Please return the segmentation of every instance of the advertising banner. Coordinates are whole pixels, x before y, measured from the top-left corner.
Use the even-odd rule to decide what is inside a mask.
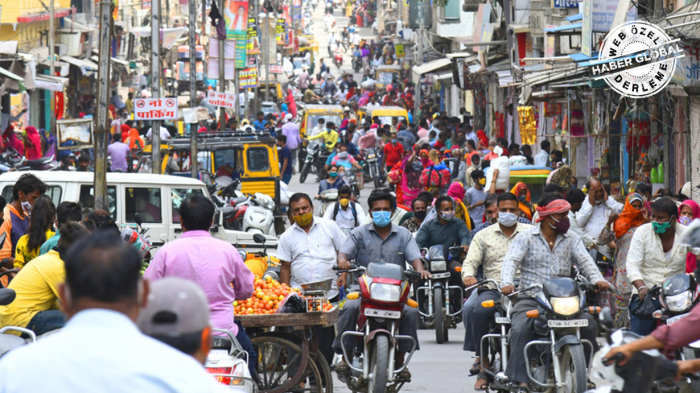
[[[256,68],[248,68],[243,70],[239,71],[239,88],[243,89],[250,88],[254,88],[258,86],[258,73]]]
[[[178,117],[178,106],[176,98],[150,98],[146,99],[134,99],[134,120],[176,120]]]
[[[242,69],[246,67],[246,55],[248,39],[248,31],[247,27],[248,15],[248,1],[243,1],[227,0],[224,12],[224,19],[226,26],[226,31],[227,39],[236,41],[235,69]]]

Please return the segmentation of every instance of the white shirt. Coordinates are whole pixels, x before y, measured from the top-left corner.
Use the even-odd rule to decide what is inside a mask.
[[[226,387],[220,384],[192,357],[156,340],[141,334],[135,324],[123,314],[105,309],[89,309],[80,312],[71,318],[60,332],[42,339],[35,344],[29,344],[13,350],[0,360],[0,391],[5,393],[36,392],[70,393],[75,392],[119,392],[130,393],[135,392],[164,393],[183,392],[227,392]]]
[[[338,213],[334,220],[341,230],[346,229],[350,230],[362,224],[365,219],[365,213],[360,203],[356,203],[350,202],[350,203],[345,210],[340,206],[338,206]],[[324,214],[324,218],[333,221],[333,217],[336,206],[339,203],[336,203],[327,208]],[[355,225],[355,218],[353,214],[351,206],[354,207],[357,215],[357,225]]]
[[[280,238],[277,250],[277,258],[291,263],[291,286],[298,287],[302,284],[320,281],[331,278],[335,279],[336,275],[332,268],[337,263],[337,255],[343,244],[346,237],[334,221],[319,217],[314,217],[312,227],[307,233],[296,223],[284,232]],[[329,300],[339,294],[335,282],[327,294]]]
[[[160,137],[161,141],[163,141],[171,138],[171,136],[167,128],[161,126],[160,129]],[[147,135],[146,134],[147,139],[151,139],[152,135],[152,128],[149,128]]]
[[[584,233],[582,228],[580,227],[576,218],[576,214],[570,210],[568,216],[570,223],[570,231],[578,235],[583,241],[587,248],[589,248],[595,244],[596,240]],[[533,216],[533,223],[537,218]],[[539,217],[538,212],[534,213]]]
[[[543,150],[534,156],[534,165],[540,167],[545,167],[547,166],[547,162],[549,158],[549,152],[548,154],[547,152]]]
[[[593,239],[597,239],[608,221],[609,217],[612,213],[621,214],[624,205],[615,201],[612,197],[608,197],[607,202],[591,206],[588,198],[585,199],[580,210],[576,214],[577,223],[582,229],[583,233]],[[598,248],[600,252],[609,257],[613,254],[606,245],[600,245]]]
[[[650,289],[655,285],[661,285],[665,279],[671,276],[685,273],[687,252],[696,253],[700,250],[691,248],[687,245],[682,244],[681,238],[687,227],[674,222],[676,232],[669,262],[667,262],[660,237],[654,231],[651,223],[644,224],[637,228],[632,238],[626,260],[628,281],[643,280],[645,286]],[[633,293],[637,293],[637,289],[633,288]]]

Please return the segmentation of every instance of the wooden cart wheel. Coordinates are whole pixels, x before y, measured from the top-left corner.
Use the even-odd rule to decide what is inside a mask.
[[[333,393],[333,377],[332,372],[328,363],[326,359],[319,350],[311,355],[313,362],[315,363],[321,374],[322,381],[324,382],[324,392],[329,393]]]
[[[302,340],[301,347],[292,341],[271,335],[260,335],[250,339],[257,354],[258,360],[257,364],[258,384],[261,393],[281,393],[291,391],[298,386],[307,369],[309,357],[308,342]]]

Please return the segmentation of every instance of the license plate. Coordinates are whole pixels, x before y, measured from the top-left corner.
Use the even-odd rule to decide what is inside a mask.
[[[448,272],[446,273],[433,273],[432,275],[432,279],[439,279],[448,278],[450,277],[450,273]]]
[[[551,327],[557,328],[580,327],[584,327],[588,326],[588,320],[584,319],[580,320],[570,320],[566,321],[562,320],[548,320],[548,326]]]
[[[666,321],[666,325],[670,325],[688,316],[690,314],[688,313],[680,315],[670,318],[669,317]]]
[[[400,319],[401,315],[400,311],[381,310],[375,309],[370,309],[368,308],[364,310],[364,314],[367,316],[382,318],[396,319]]]
[[[497,317],[499,318],[495,318],[496,323],[499,324],[510,324],[511,322],[511,320],[509,318],[505,317]]]

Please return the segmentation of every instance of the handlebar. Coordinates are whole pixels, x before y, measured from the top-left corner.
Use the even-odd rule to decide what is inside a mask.
[[[540,284],[534,284],[532,286],[515,291],[507,296],[510,297],[514,296],[521,293],[529,291],[535,289],[542,289],[542,285]]]
[[[485,279],[481,281],[480,281],[473,285],[469,287],[465,288],[465,291],[471,290],[472,289],[483,285],[489,283],[493,283],[496,287],[499,292],[501,292],[498,282],[492,279]]]

